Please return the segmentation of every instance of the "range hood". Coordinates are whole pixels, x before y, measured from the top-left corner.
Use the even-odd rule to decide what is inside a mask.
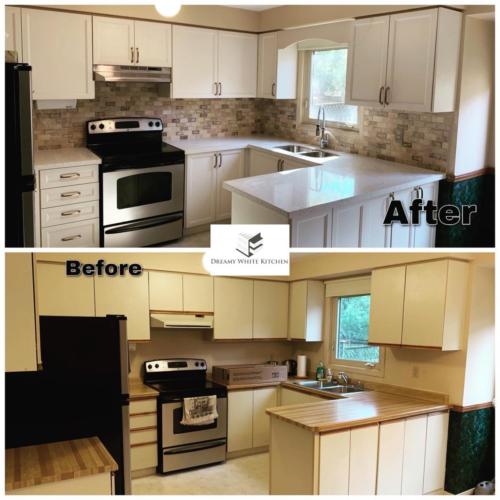
[[[172,68],[167,67],[134,66],[120,65],[93,65],[94,81],[119,82],[134,82],[141,83],[145,82],[154,83],[171,83],[171,78]]]
[[[186,329],[213,329],[213,322],[214,318],[213,315],[196,314],[152,313],[150,317],[150,326],[156,328],[173,328],[177,329],[181,328]]]

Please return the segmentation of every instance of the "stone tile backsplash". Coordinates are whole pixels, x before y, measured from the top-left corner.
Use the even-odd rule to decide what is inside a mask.
[[[38,110],[35,104],[33,121],[35,148],[46,149],[85,146],[85,124],[87,120],[120,116],[157,116],[163,118],[165,139],[188,139],[260,134],[273,135],[308,143],[318,143],[313,125],[296,124],[297,109],[295,100],[239,99],[174,99],[159,97],[156,84],[140,84],[96,82],[96,100],[79,100],[76,109]],[[415,113],[381,110],[373,108],[362,108],[361,113],[362,122],[358,131],[331,129],[333,136],[331,143],[334,149],[445,171],[448,163],[451,136],[455,117],[455,113]]]

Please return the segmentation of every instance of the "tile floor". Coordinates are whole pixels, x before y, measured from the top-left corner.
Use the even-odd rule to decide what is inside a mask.
[[[169,248],[206,248],[210,248],[210,231],[199,233],[191,235],[184,236],[184,237],[174,242],[165,244],[164,247]]]
[[[167,476],[154,475],[132,480],[132,494],[137,495],[152,495],[157,494],[172,495],[269,495],[269,453],[260,454],[228,460],[226,463],[178,473]]]

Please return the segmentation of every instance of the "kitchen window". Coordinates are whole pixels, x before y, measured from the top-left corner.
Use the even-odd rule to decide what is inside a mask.
[[[302,51],[302,72],[303,76],[302,87],[302,98],[301,121],[305,123],[316,124],[319,109],[323,107],[325,111],[325,116],[328,126],[339,128],[357,129],[359,122],[359,107],[345,104],[346,89],[348,48],[344,47]]]

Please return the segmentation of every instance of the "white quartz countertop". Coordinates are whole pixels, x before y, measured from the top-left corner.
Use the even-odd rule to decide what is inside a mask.
[[[35,151],[34,158],[34,167],[36,171],[48,169],[67,167],[74,167],[101,163],[101,159],[88,149],[83,147],[78,148],[67,148],[48,150],[41,150]]]

